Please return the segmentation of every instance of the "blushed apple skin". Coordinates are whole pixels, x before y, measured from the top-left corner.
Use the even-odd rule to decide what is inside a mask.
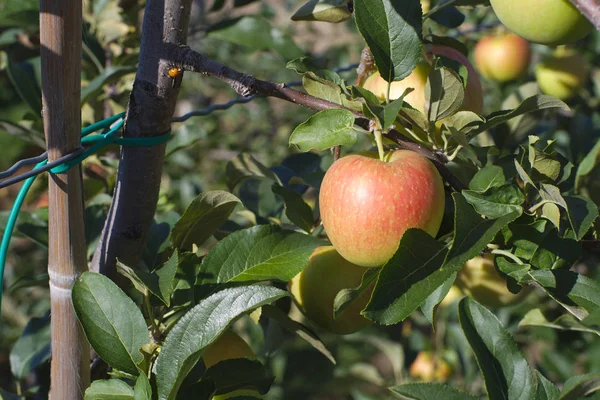
[[[306,268],[290,281],[289,289],[297,305],[310,321],[324,330],[340,335],[355,333],[372,323],[360,314],[370,299],[372,288],[366,290],[356,299],[350,305],[337,319],[333,319],[333,309],[335,297],[341,290],[357,287],[361,283],[362,277],[366,270],[364,267],[355,265],[344,259],[333,246],[322,246],[315,249]]]
[[[544,93],[562,100],[567,100],[576,95],[586,82],[587,75],[587,71],[584,59],[573,49],[562,48],[555,50],[552,55],[536,65],[535,75],[539,86]]]
[[[474,54],[475,65],[483,76],[491,80],[502,82],[507,82],[519,78],[525,74],[529,65],[531,55],[531,51],[529,42],[519,36],[512,33],[496,36],[486,36],[480,39],[475,47]]]
[[[368,156],[355,154],[344,157],[335,162],[326,173],[322,183],[319,196],[321,216],[326,232],[333,245],[346,260],[364,267],[375,267],[383,265],[394,255],[405,231],[410,228],[419,228],[435,237],[439,229],[443,217],[445,198],[443,182],[437,170],[430,161],[414,152],[406,150],[397,150],[390,154],[385,162],[379,160],[374,152]]]
[[[467,57],[457,50],[448,46],[434,45],[427,45],[426,50],[429,55],[430,61],[432,58],[431,54],[440,55],[444,56],[459,62],[465,66],[468,72],[467,85],[465,92],[465,98],[461,110],[470,111],[480,114],[483,110],[483,90],[477,73]],[[417,65],[410,75],[402,80],[393,82],[390,88],[390,101],[399,98],[407,88],[411,88],[415,89],[403,99],[414,108],[427,115],[427,107],[425,93],[425,88],[430,68],[429,63],[423,62]],[[386,99],[388,84],[377,71],[367,79],[363,87],[369,90],[382,100]]]
[[[548,45],[560,45],[574,42],[582,38],[591,32],[593,28],[592,24],[567,0],[490,0],[491,5],[499,20],[510,30],[520,36],[532,42]]]

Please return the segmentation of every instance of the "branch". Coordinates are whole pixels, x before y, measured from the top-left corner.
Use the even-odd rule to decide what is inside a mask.
[[[357,69],[357,75],[356,86],[363,86],[366,80],[375,70],[374,58],[368,46],[365,46],[361,53],[360,63]]]
[[[252,76],[235,70],[210,59],[204,55],[193,50],[186,46],[174,48],[171,57],[175,64],[186,71],[197,72],[217,78],[227,83],[239,94],[243,96],[260,95],[282,99],[317,111],[334,108],[340,108],[350,110],[356,118],[358,125],[368,130],[370,120],[363,114],[355,110],[351,110],[336,103],[315,97],[303,92],[287,87],[283,84],[260,80]],[[443,178],[458,192],[466,187],[445,165],[446,159],[443,154],[436,153],[417,143],[395,130],[390,130],[386,136],[403,148],[414,151],[431,160],[438,169]]]
[[[144,137],[161,135],[169,130],[181,82],[181,75],[173,78],[168,75],[168,71],[172,66],[168,57],[171,49],[186,43],[189,19],[192,0],[147,0],[145,9],[140,50],[139,66],[129,101],[124,133],[124,137]],[[137,264],[144,248],[146,237],[151,228],[158,198],[166,145],[144,147],[122,147],[116,185],[111,208],[90,268],[117,280],[116,267],[117,258],[126,264],[133,265]]]
[[[596,0],[569,0],[595,27],[598,30],[600,30],[600,3]]]

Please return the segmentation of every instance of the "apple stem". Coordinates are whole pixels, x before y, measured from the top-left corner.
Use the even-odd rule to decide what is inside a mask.
[[[392,82],[387,82],[386,102],[386,104],[389,104],[390,100],[390,98],[391,86]]]
[[[375,129],[374,132],[374,136],[377,146],[380,161],[384,161],[385,157],[383,143],[382,135],[382,131],[379,129]]]

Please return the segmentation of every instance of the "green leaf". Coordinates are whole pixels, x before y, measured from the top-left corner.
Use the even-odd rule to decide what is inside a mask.
[[[357,27],[371,50],[376,64],[383,79],[389,82],[400,80],[408,76],[417,64],[421,55],[422,23],[422,15],[420,1],[416,0],[405,0],[401,1],[387,0],[373,0],[369,1],[358,1],[354,3],[354,10]]]
[[[504,172],[503,168],[497,165],[488,165],[481,169],[474,175],[469,184],[469,190],[479,193],[483,193],[492,188],[499,187],[505,184],[507,179]]]
[[[281,196],[285,204],[285,212],[288,219],[306,232],[310,233],[315,223],[312,209],[310,207],[303,199],[301,195],[295,191],[273,183],[272,189],[275,194]]]
[[[335,358],[318,336],[318,335],[305,325],[293,320],[284,312],[275,306],[267,305],[262,308],[262,315],[274,320],[284,329],[297,335],[312,346],[316,350],[326,357],[332,364],[336,364]]]
[[[600,140],[598,140],[592,149],[584,158],[579,165],[576,173],[575,184],[575,188],[576,192],[584,195],[593,200],[596,204],[600,204]]]
[[[540,326],[558,330],[575,331],[593,333],[600,336],[600,329],[590,327],[578,320],[570,314],[566,314],[562,315],[553,321],[549,322],[538,307],[528,312],[519,323],[519,326]]]
[[[203,284],[235,282],[278,280],[286,282],[299,273],[306,265],[315,248],[323,243],[320,239],[304,234],[286,232],[275,226],[269,225],[261,225],[238,231],[233,233],[218,243],[204,258],[201,265],[198,283]]]
[[[170,331],[166,339],[156,362],[157,389],[159,400],[169,400],[174,399],[183,380],[200,358],[204,349],[215,341],[230,325],[239,316],[288,295],[288,293],[277,288],[266,286],[245,286],[243,287],[225,289],[205,299],[183,316]]]
[[[361,282],[357,287],[353,288],[344,289],[337,293],[334,299],[333,309],[334,319],[338,319],[354,300],[355,300],[366,290],[371,287],[378,277],[380,272],[380,268],[367,268],[361,280]]]
[[[292,15],[291,19],[294,21],[320,21],[324,22],[337,23],[345,21],[352,17],[352,13],[349,7],[349,0],[310,0],[306,3]]]
[[[218,190],[203,193],[196,197],[190,204],[172,230],[171,235],[171,241],[175,247],[181,250],[191,250],[193,244],[200,245],[206,241],[217,229],[225,223],[236,206],[242,202],[230,192]]]
[[[250,153],[241,153],[229,162],[226,167],[226,178],[229,189],[232,190],[247,179],[252,178],[270,180],[279,183],[281,183],[275,173],[256,160]]]
[[[459,110],[463,103],[465,92],[463,82],[457,72],[452,69],[444,67],[438,67],[437,64],[430,69],[425,89],[425,96],[429,103],[428,116],[429,120],[435,122],[447,117],[453,114]]]
[[[111,379],[107,380],[95,380],[85,392],[85,400],[108,400],[106,399],[115,400],[137,400],[134,396],[134,389],[122,380],[116,379]]]
[[[202,377],[200,383],[211,381],[214,386],[216,395],[229,393],[235,390],[245,388],[252,388],[256,389],[258,393],[264,394],[268,392],[273,382],[274,378],[266,368],[262,364],[260,361],[246,358],[239,358],[235,359],[226,359],[208,368]]]
[[[13,393],[8,392],[0,388],[0,400],[21,400],[24,398],[23,397]]]
[[[471,298],[467,297],[459,301],[459,320],[462,328],[474,352],[485,380],[488,395],[491,400],[501,399],[506,400],[533,399],[536,391],[536,384],[534,376],[525,358],[511,336],[502,325],[496,316]]]
[[[319,67],[311,57],[303,56],[290,61],[286,64],[286,68],[293,70],[299,74],[304,75],[312,72],[312,79],[318,78],[319,82],[328,81],[335,83],[338,87],[343,84],[343,80],[336,72]]]
[[[103,92],[104,88],[109,84],[116,81],[123,76],[132,73],[136,72],[137,68],[136,66],[118,66],[116,67],[112,66],[107,68],[106,68],[86,85],[81,91],[81,103],[83,104],[91,100],[95,96]]]
[[[72,297],[74,308],[88,340],[98,355],[108,364],[114,368],[135,375],[139,374],[137,366],[144,358],[139,350],[144,344],[149,343],[149,335],[145,321],[140,311],[134,302],[114,283],[108,278],[97,273],[86,272],[74,283]]]
[[[246,16],[242,17],[223,21],[211,27],[206,34],[209,39],[213,38],[237,44],[246,47],[251,51],[266,50],[274,50],[280,54],[286,60],[294,59],[303,55],[304,51],[297,46],[289,35],[277,28],[267,19],[255,16]]]
[[[353,145],[358,137],[354,127],[355,116],[350,111],[342,109],[327,109],[319,112],[310,117],[304,122],[297,126],[292,133],[289,140],[290,145],[295,145],[302,151],[308,151],[313,149],[320,150],[324,150],[339,145]]]
[[[152,400],[152,388],[150,382],[148,378],[145,374],[141,373],[136,380],[134,388],[134,400]]]
[[[448,249],[422,230],[412,228],[406,231],[395,254],[382,268],[370,301],[362,314],[368,318],[380,324],[387,325],[394,324],[405,319],[435,290],[440,286],[456,271],[449,268],[441,268]]]
[[[422,312],[429,323],[433,325],[435,315],[435,311],[438,304],[442,302],[450,290],[456,278],[456,273],[450,276],[446,281],[427,297],[427,298],[420,306]]]
[[[498,218],[511,213],[522,214],[523,210],[521,206],[525,200],[523,193],[515,185],[510,184],[499,187],[492,187],[487,194],[482,194],[469,190],[463,190],[462,194],[468,203],[469,202],[478,213],[491,218]]]
[[[581,241],[592,226],[599,214],[597,205],[590,199],[584,196],[577,195],[575,196],[563,196],[567,206],[569,220],[574,232],[576,240]]]
[[[438,383],[424,383],[409,383],[391,387],[390,390],[395,393],[403,396],[409,399],[420,400],[442,399],[447,400],[476,400],[477,397],[465,392],[444,384]]]
[[[8,57],[7,64],[7,69],[8,75],[14,87],[19,95],[27,104],[32,111],[36,119],[41,119],[42,101],[42,97],[41,90],[37,83],[34,70],[33,60],[27,60],[19,62],[15,62],[11,57]]]
[[[585,375],[573,376],[566,381],[560,396],[560,400],[578,400],[590,394],[600,390],[600,373],[590,373]]]
[[[547,379],[537,370],[536,373],[538,383],[536,395],[535,400],[559,400],[560,393],[558,389],[552,382]]]
[[[535,95],[523,100],[519,106],[512,110],[505,110],[494,112],[487,117],[486,122],[477,129],[470,132],[471,137],[476,135],[511,119],[527,113],[548,109],[559,109],[568,111],[569,107],[563,102],[553,97],[545,95]]]
[[[21,380],[26,378],[35,368],[49,360],[51,355],[50,340],[50,317],[48,313],[46,316],[41,318],[33,317],[27,324],[23,332],[10,351],[10,364],[12,375],[17,379]]]
[[[393,125],[397,118],[399,113],[402,108],[404,101],[404,97],[410,92],[405,91],[400,97],[392,101],[383,108],[382,130],[387,130]]]

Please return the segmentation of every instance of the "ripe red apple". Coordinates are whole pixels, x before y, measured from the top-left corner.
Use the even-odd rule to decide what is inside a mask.
[[[496,36],[486,36],[480,39],[475,47],[474,54],[475,64],[483,76],[489,79],[501,82],[506,82],[516,79],[525,74],[529,65],[531,52],[530,45],[528,41],[512,33]]]
[[[504,25],[513,32],[532,42],[549,45],[560,45],[574,42],[585,36],[592,31],[593,26],[577,9],[569,0],[490,0],[491,5],[497,16]]]
[[[547,94],[562,100],[567,100],[575,95],[582,88],[586,81],[587,77],[587,70],[585,61],[578,52],[572,49],[564,48],[559,48],[548,57],[538,64],[535,71],[536,79],[542,91]]]
[[[335,162],[326,173],[321,186],[319,198],[321,216],[327,235],[338,252],[347,260],[355,264],[366,267],[381,266],[393,256],[405,231],[410,228],[420,228],[433,236],[437,234],[443,217],[445,198],[443,182],[437,170],[430,161],[414,152],[406,150],[398,150],[387,155],[385,161],[379,161],[377,153],[368,153],[348,155]]]
[[[459,62],[465,66],[468,72],[467,85],[462,110],[472,111],[481,115],[483,108],[483,90],[477,73],[466,56],[456,49],[447,46],[435,45],[427,45],[426,50],[430,62],[432,59],[432,55],[441,55]],[[417,64],[417,65],[410,75],[400,81],[396,81],[391,84],[390,91],[390,100],[399,98],[407,88],[412,88],[415,90],[408,94],[404,100],[416,109],[426,114],[426,107],[425,88],[431,64],[424,62]],[[383,101],[386,97],[388,84],[377,71],[366,80],[364,87],[372,92]]]
[[[364,267],[355,265],[346,260],[337,252],[333,246],[323,246],[315,249],[306,268],[290,281],[290,290],[296,303],[309,320],[321,328],[330,332],[338,334],[349,334],[357,331],[372,323],[360,314],[369,301],[372,290],[366,290],[356,299],[350,305],[336,320],[333,316],[333,309],[335,297],[341,290],[357,287],[361,282],[362,277],[366,270]]]

